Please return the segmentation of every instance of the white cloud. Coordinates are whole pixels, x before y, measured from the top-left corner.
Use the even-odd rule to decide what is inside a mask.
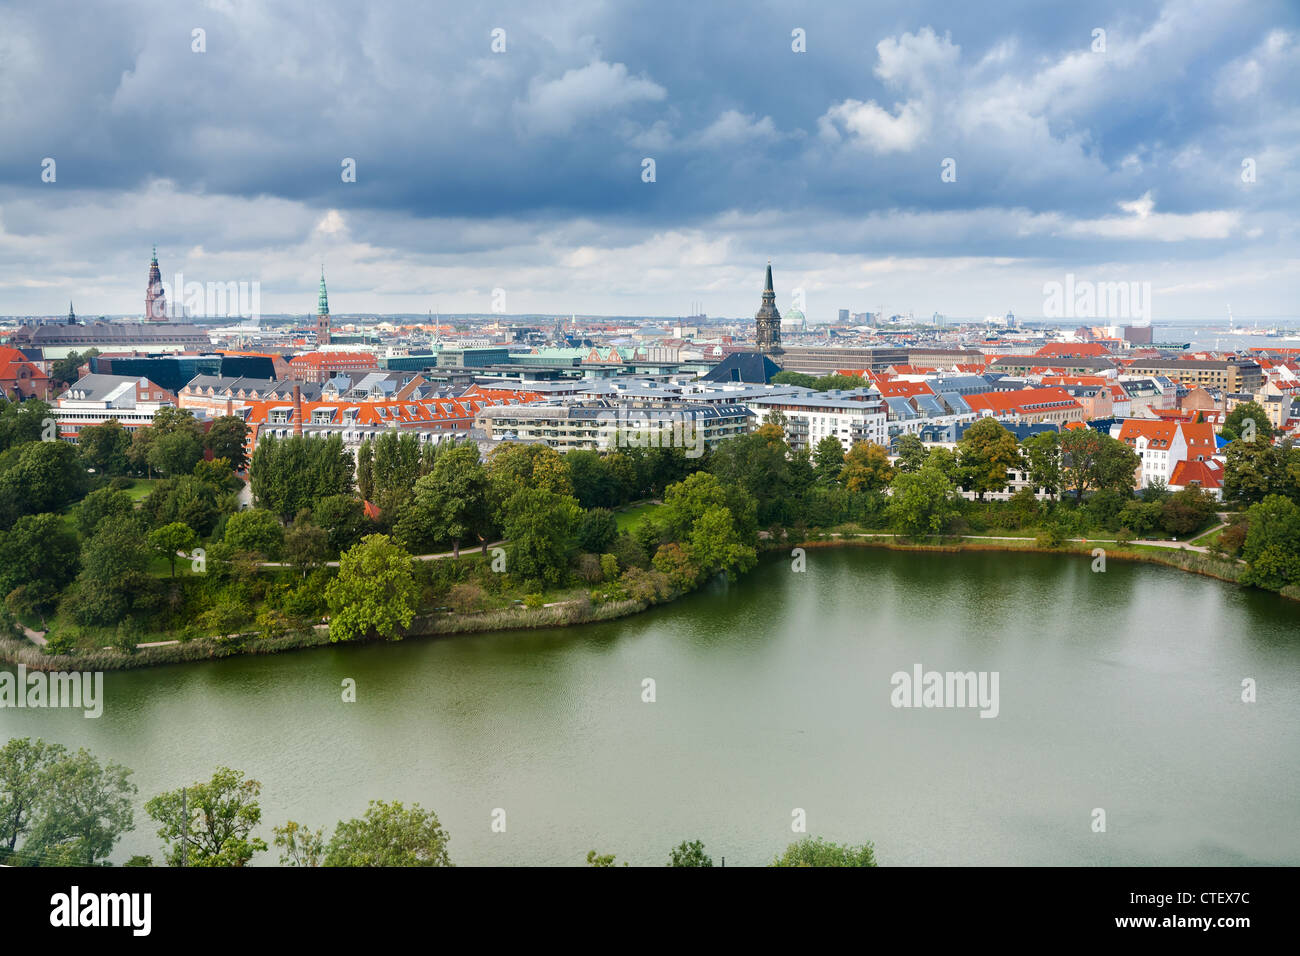
[[[760,119],[753,114],[743,114],[735,110],[726,110],[712,123],[693,137],[692,144],[699,148],[708,149],[737,145],[749,142],[773,140],[778,136],[775,126],[770,116],[764,116]]]
[[[630,75],[625,65],[597,60],[581,68],[568,70],[558,79],[546,80],[536,77],[530,82],[527,100],[515,104],[516,113],[527,131],[535,134],[556,135],[567,133],[581,121],[639,102],[663,100],[668,95],[664,88],[647,77]]]
[[[911,101],[896,107],[897,115],[889,113],[873,101],[863,102],[850,98],[830,108],[818,121],[822,137],[832,141],[839,141],[841,128],[852,142],[879,154],[912,150],[929,130],[929,122],[925,108],[921,104]]]

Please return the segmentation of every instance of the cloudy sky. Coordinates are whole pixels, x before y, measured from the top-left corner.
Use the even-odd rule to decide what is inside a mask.
[[[333,1],[172,3],[0,2],[0,314],[90,313],[140,313],[150,248],[156,242],[165,280],[260,281],[262,312],[314,312],[317,269],[325,261],[333,312],[490,312],[498,288],[507,312],[682,315],[698,300],[710,315],[752,315],[770,256],[783,310],[801,288],[811,321],[827,321],[840,308],[970,316],[1043,313],[1045,282],[1065,279],[1151,282],[1154,320],[1223,314],[1300,317],[1300,106],[1300,5],[1291,0],[1093,0],[1067,4],[1009,0],[820,4],[502,0],[493,4]],[[355,160],[356,182],[343,182],[343,160]]]

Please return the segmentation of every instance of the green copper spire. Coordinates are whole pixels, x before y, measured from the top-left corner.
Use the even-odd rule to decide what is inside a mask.
[[[156,264],[157,260],[156,251],[156,243],[152,247],[152,254],[151,263]]]
[[[329,310],[326,286],[323,267],[322,265],[318,299],[318,315],[325,315],[329,314]]]

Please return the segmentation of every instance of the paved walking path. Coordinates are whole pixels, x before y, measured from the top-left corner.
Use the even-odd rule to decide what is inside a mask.
[[[458,556],[454,550],[442,553],[419,555],[413,555],[411,559],[422,561],[438,560],[448,558],[454,558]],[[458,555],[462,556],[479,552],[484,546],[476,544],[471,547],[461,549]],[[259,562],[258,567],[290,567],[291,565],[286,562]],[[487,544],[485,552],[497,547],[503,546],[507,542],[503,540]],[[324,566],[331,567],[339,567],[341,563],[337,560],[324,562]]]
[[[1135,539],[1130,544],[1141,545],[1179,550],[1187,550],[1203,553],[1210,553],[1208,548],[1166,539],[1149,540]],[[1035,537],[1016,536],[967,535],[962,535],[961,539],[975,541],[986,540],[1031,543],[1035,541]],[[830,537],[885,538],[898,538],[903,536],[892,533],[868,533],[848,534],[832,533]],[[1063,540],[1075,543],[1093,543],[1099,546],[1119,544],[1115,539],[1106,539],[1068,538]],[[1201,533],[1207,534],[1216,529]]]

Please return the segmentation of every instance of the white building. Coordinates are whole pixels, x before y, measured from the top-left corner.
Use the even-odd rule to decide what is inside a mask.
[[[97,374],[90,374],[83,377],[57,397],[56,418],[60,438],[76,444],[81,428],[103,424],[114,418],[128,431],[151,425],[155,414],[160,408],[175,404],[172,394],[146,378]]]
[[[888,447],[886,405],[877,392],[867,389],[857,389],[850,391],[831,390],[826,392],[806,391],[801,394],[755,397],[749,396],[738,399],[755,414],[758,426],[764,424],[778,410],[787,420],[786,439],[792,449],[813,448],[824,438],[829,436],[838,439],[846,451],[862,440]]]

